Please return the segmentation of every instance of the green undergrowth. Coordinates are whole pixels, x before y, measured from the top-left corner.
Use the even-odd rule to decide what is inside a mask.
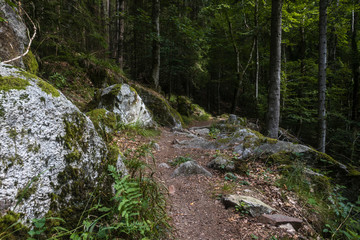
[[[322,174],[318,169],[311,169],[310,174],[303,162],[299,160],[294,160],[291,164],[278,166],[283,176],[275,183],[279,186],[296,193],[299,197],[302,203],[304,209],[303,213],[306,218],[311,220],[312,224],[318,232],[322,234],[326,239],[359,239],[360,235],[360,222],[359,218],[360,210],[360,198],[356,203],[352,203],[342,195],[342,191],[345,187],[337,185],[334,185],[330,178]]]
[[[136,122],[137,123],[130,124],[118,123],[116,126],[116,130],[118,133],[119,134],[130,136],[134,136],[138,135],[146,137],[155,137],[160,135],[161,134],[160,130],[153,128],[151,128],[143,127],[140,123]]]

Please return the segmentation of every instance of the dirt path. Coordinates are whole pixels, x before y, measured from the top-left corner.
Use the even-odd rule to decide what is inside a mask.
[[[245,215],[243,216],[232,209],[225,209],[218,197],[218,195],[229,193],[241,193],[253,191],[253,196],[259,193],[255,185],[264,184],[260,187],[264,193],[268,191],[270,195],[273,190],[271,184],[259,179],[255,179],[257,175],[243,177],[243,182],[249,182],[249,186],[244,186],[226,181],[223,173],[206,168],[213,174],[213,177],[206,177],[201,175],[183,176],[172,178],[171,175],[175,169],[175,167],[166,168],[157,166],[158,176],[160,180],[165,184],[169,191],[169,197],[168,212],[172,220],[172,225],[175,230],[175,239],[211,240],[232,239],[280,239],[286,236],[292,239],[297,239],[299,235],[292,235],[286,232],[285,230],[259,223],[256,218],[252,218]],[[191,137],[185,135],[172,132],[168,129],[163,129],[160,137],[158,141],[160,148],[154,155],[158,166],[162,163],[167,163],[180,156],[193,158],[198,164],[204,167],[217,152],[212,150],[185,148],[177,148],[174,142],[187,140]],[[259,170],[254,162],[252,169]],[[197,126],[204,126],[204,124],[197,124]],[[277,198],[276,193],[272,197]]]
[[[156,177],[168,188],[168,213],[171,218],[171,224],[174,230],[173,236],[168,239],[187,240],[214,240],[267,239],[271,240],[280,239],[313,239],[309,237],[303,237],[314,233],[309,224],[305,224],[298,232],[290,233],[283,229],[266,224],[260,223],[258,219],[251,217],[245,213],[237,212],[233,209],[225,209],[220,200],[220,196],[226,194],[237,194],[251,196],[259,199],[285,215],[302,218],[301,212],[302,205],[298,203],[295,196],[290,192],[276,187],[274,183],[279,176],[276,173],[276,169],[272,170],[262,162],[247,162],[248,172],[243,175],[236,174],[236,181],[230,181],[225,177],[225,173],[207,168],[207,163],[217,155],[222,154],[231,155],[231,152],[190,148],[181,148],[177,143],[190,141],[194,136],[187,131],[183,132],[174,132],[167,128],[161,128],[161,135],[154,139],[159,148],[153,151],[156,166],[154,166]],[[193,159],[212,173],[213,177],[206,177],[202,175],[181,176],[173,178],[171,176],[177,166],[162,167],[166,164],[181,156]],[[133,149],[142,144],[151,141],[147,138],[141,137],[128,138],[117,139],[122,150]],[[212,122],[199,122],[194,126],[198,127],[209,126]]]

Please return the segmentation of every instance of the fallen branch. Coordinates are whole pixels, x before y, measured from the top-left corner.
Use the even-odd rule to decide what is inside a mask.
[[[16,57],[12,59],[1,62],[1,64],[4,64],[12,62],[17,60],[27,55],[30,49],[32,42],[34,39],[36,35],[37,31],[36,25],[34,23],[30,17],[24,9],[20,6],[19,5],[19,9],[23,11],[32,24],[33,24],[34,32],[33,36],[30,38],[29,43],[25,52],[19,56]],[[29,30],[28,33],[29,35]]]

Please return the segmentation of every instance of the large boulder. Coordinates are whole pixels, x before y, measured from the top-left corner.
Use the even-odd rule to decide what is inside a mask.
[[[0,64],[0,181],[0,217],[12,211],[23,215],[23,223],[31,219],[44,217],[48,212],[57,213],[68,222],[77,218],[82,212],[90,195],[98,189],[107,190],[111,194],[111,186],[105,186],[103,177],[107,175],[104,168],[108,164],[112,164],[123,170],[124,165],[119,154],[112,149],[108,150],[106,145],[97,133],[91,120],[79,111],[62,93],[46,82],[29,73],[9,65]],[[102,181],[98,181],[101,176]]]
[[[155,121],[159,124],[163,126],[168,126],[176,128],[182,128],[183,121],[179,113],[174,109],[170,105],[165,98],[158,93],[152,90],[139,85],[133,85],[133,86],[141,97],[147,107],[152,113]]]
[[[150,113],[147,109],[141,98],[137,93],[135,89],[126,84],[116,84],[106,88],[102,90],[100,99],[99,108],[103,108],[109,111],[114,113],[119,121],[126,124],[135,124],[137,123],[145,127],[151,127],[155,125],[155,124]]]
[[[19,15],[18,11],[13,7],[9,6],[5,1],[0,1],[0,15],[5,21],[0,22],[0,62],[4,61],[9,60],[20,55],[25,51],[26,45],[28,41],[26,29],[26,26]],[[25,67],[24,62],[20,59],[11,63],[16,66],[21,67]]]

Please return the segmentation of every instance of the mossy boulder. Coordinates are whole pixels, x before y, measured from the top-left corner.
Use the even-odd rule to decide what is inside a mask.
[[[145,127],[151,127],[155,126],[155,124],[150,113],[140,97],[137,93],[135,89],[126,84],[116,84],[102,90],[101,95],[100,102],[98,107],[103,108],[115,114],[117,119],[122,123],[127,124],[139,124]]]
[[[25,52],[26,44],[28,43],[27,30],[25,23],[22,20],[17,9],[8,5],[5,1],[0,1],[0,16],[7,20],[0,23],[0,62],[4,61],[9,60],[18,56]],[[17,60],[10,63],[15,66],[20,67],[25,67],[22,59],[21,58]]]
[[[111,184],[104,180],[108,176],[106,172],[107,164],[117,165],[120,169],[123,165],[121,156],[118,151],[109,150],[106,144],[99,135],[90,119],[85,115],[60,92],[49,84],[25,71],[0,63],[0,195],[0,215],[4,216],[7,212],[12,211],[21,216],[21,222],[27,225],[31,219],[57,214],[70,224],[72,218],[79,217],[83,211],[91,194],[95,193],[101,189],[102,193],[106,192],[111,193]],[[70,213],[67,217],[65,209]]]
[[[163,96],[156,92],[152,90],[139,85],[133,84],[133,86],[144,102],[146,106],[151,112],[155,121],[159,124],[163,126],[168,126],[178,128],[182,128],[183,122],[182,118],[178,112],[173,108],[172,108],[168,102]]]
[[[191,119],[198,120],[208,120],[211,116],[210,114],[206,112],[203,108],[198,105],[193,103],[191,99],[185,96],[177,96],[176,99],[176,108],[177,110],[182,116],[187,117]]]

